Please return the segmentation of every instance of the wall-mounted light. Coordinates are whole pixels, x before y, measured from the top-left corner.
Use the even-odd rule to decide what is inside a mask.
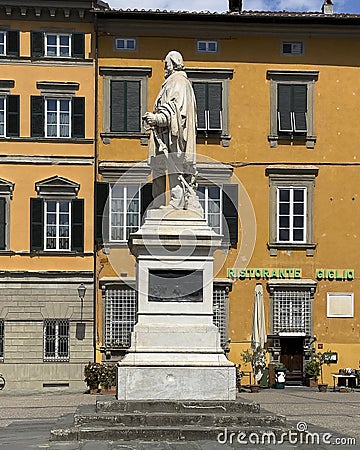
[[[77,289],[79,298],[80,298],[81,304],[80,318],[80,322],[82,322],[83,314],[83,302],[86,292],[86,287],[82,282],[78,287]]]

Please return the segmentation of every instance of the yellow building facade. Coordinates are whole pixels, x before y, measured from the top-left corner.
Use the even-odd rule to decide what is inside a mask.
[[[326,382],[331,382],[331,373],[346,367],[359,368],[360,333],[358,292],[359,288],[358,226],[360,215],[357,181],[359,168],[356,146],[358,131],[353,113],[360,106],[359,69],[356,50],[360,45],[359,16],[338,16],[326,7],[319,13],[277,13],[233,12],[224,14],[141,11],[102,11],[97,14],[98,52],[98,99],[97,256],[97,287],[96,346],[98,360],[118,360],[129,348],[131,331],[136,319],[135,261],[127,249],[128,235],[140,226],[146,208],[151,202],[151,176],[147,161],[148,132],[141,118],[146,111],[151,111],[164,77],[163,59],[170,50],[179,50],[183,55],[187,73],[193,84],[198,106],[198,153],[199,192],[208,223],[224,237],[222,247],[215,254],[214,292],[214,321],[219,327],[224,348],[231,339],[229,358],[236,363],[241,362],[241,354],[251,343],[254,290],[258,282],[264,288],[268,356],[269,362],[286,364],[289,382],[302,383],[305,377],[304,368],[313,351],[334,351],[334,363],[324,368]]]
[[[1,217],[0,284],[1,293],[0,310],[0,367],[9,388],[32,391],[54,389],[83,389],[83,366],[93,358],[93,278],[94,266],[93,227],[95,87],[94,34],[92,3],[87,1],[65,2],[30,2],[10,0],[2,3],[0,10],[0,137],[0,192]]]

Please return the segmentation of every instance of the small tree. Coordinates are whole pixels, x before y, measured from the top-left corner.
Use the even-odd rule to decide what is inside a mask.
[[[313,378],[316,382],[320,376],[321,380],[321,384],[323,384],[323,372],[322,367],[324,364],[329,365],[330,363],[330,356],[332,352],[330,350],[325,352],[313,353],[310,360],[305,364],[305,372],[308,377]]]
[[[266,365],[266,359],[265,355],[267,351],[260,346],[257,346],[254,351],[252,348],[248,349],[241,353],[242,360],[246,363],[251,363],[253,374],[254,372],[255,385],[260,380],[265,369]]]

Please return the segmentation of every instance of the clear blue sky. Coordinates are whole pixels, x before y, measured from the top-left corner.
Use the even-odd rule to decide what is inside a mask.
[[[205,10],[223,12],[228,10],[228,0],[106,0],[113,9],[145,9],[178,10],[200,11]],[[320,11],[324,0],[243,0],[243,10],[266,10],[275,11],[279,10],[294,11]],[[360,14],[360,0],[333,0],[335,13],[347,13]]]

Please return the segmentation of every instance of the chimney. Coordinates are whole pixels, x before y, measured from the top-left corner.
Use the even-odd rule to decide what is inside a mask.
[[[331,0],[324,0],[324,3],[322,7],[322,13],[325,14],[332,14],[334,13],[333,8],[333,1]]]
[[[229,9],[230,13],[240,13],[242,10],[242,0],[229,0]]]

